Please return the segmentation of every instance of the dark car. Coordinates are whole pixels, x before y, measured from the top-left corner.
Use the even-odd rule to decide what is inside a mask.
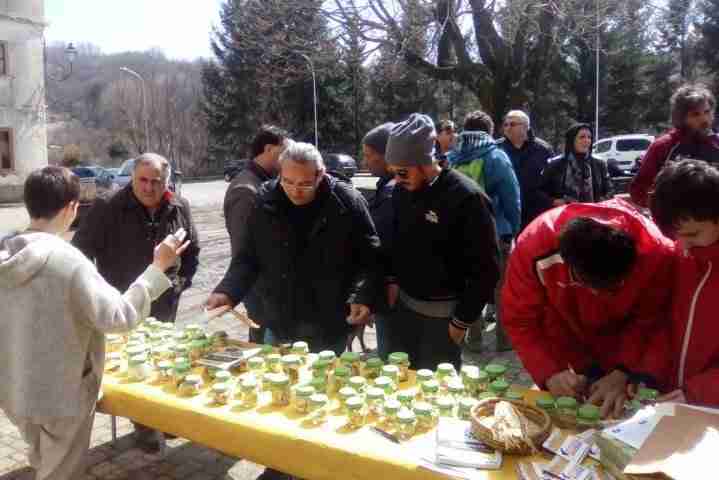
[[[108,189],[112,188],[114,176],[110,171],[102,167],[96,166],[80,166],[70,169],[81,179],[85,179],[90,178],[94,179],[95,184],[100,188]]]
[[[72,226],[74,229],[78,225],[87,214],[95,199],[98,194],[114,189],[114,176],[103,168],[95,166],[80,166],[71,169],[74,174],[80,178],[80,203],[78,211],[78,215]]]
[[[238,160],[230,160],[225,163],[224,172],[224,178],[226,182],[231,182],[234,177],[241,171],[244,169],[248,161],[247,159],[242,159]]]
[[[356,174],[358,169],[356,161],[351,156],[344,154],[330,153],[332,154],[325,154],[323,158],[327,171],[339,173],[351,179]]]

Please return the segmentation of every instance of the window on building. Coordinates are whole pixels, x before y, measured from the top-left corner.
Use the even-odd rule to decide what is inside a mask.
[[[14,170],[14,164],[11,129],[0,129],[0,171]]]
[[[7,43],[3,42],[0,42],[0,76],[8,75],[7,66],[7,58],[8,54]]]

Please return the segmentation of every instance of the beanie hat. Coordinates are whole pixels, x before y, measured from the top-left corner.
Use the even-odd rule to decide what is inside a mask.
[[[405,121],[395,124],[390,133],[385,156],[386,161],[390,166],[409,167],[427,165],[431,165],[435,159],[434,153],[436,134],[433,121],[428,116],[418,113],[412,113]]]
[[[389,122],[378,126],[369,131],[363,138],[362,143],[369,146],[382,155],[385,155],[388,139],[391,131],[395,124],[391,122]]]

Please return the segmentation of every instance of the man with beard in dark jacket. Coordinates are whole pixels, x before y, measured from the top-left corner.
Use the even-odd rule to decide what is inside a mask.
[[[437,363],[448,362],[460,366],[460,347],[464,342],[467,330],[479,318],[486,303],[491,302],[499,276],[497,237],[489,199],[475,182],[458,171],[440,168],[434,153],[435,131],[431,118],[421,114],[412,114],[409,118],[393,127],[387,146],[386,159],[397,181],[393,197],[395,219],[392,253],[387,269],[387,277],[395,280],[397,284],[388,286],[388,290],[397,292],[396,307],[388,326],[388,340],[391,350],[408,352],[413,368],[436,368]]]
[[[666,163],[686,159],[702,160],[715,165],[719,165],[719,134],[713,130],[716,102],[714,95],[703,85],[685,85],[676,91],[671,100],[673,129],[655,140],[644,155],[639,172],[630,186],[630,194],[633,202],[643,207],[648,207],[648,194],[656,177]]]
[[[541,189],[542,181],[542,171],[546,168],[548,161],[554,155],[550,146],[543,140],[535,136],[531,128],[530,119],[526,113],[520,110],[514,110],[507,113],[503,123],[503,138],[497,141],[497,145],[505,151],[512,163],[520,185],[521,199],[521,229],[525,228],[532,220],[552,206],[552,199]]]
[[[266,332],[264,342],[274,344],[301,340],[308,341],[311,351],[332,350],[339,355],[344,351],[350,326],[365,324],[370,320],[370,307],[375,301],[378,275],[377,254],[379,240],[364,198],[350,185],[326,174],[322,157],[314,146],[304,143],[289,142],[280,159],[280,178],[263,184],[260,189],[257,202],[248,218],[247,231],[225,276],[207,301],[208,308],[235,307],[254,287],[262,300]]]

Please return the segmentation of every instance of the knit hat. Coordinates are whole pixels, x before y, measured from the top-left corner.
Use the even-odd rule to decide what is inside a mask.
[[[385,160],[390,166],[407,167],[430,165],[434,162],[434,152],[436,133],[433,122],[428,116],[418,113],[412,113],[405,121],[395,124],[391,131],[387,145]]]
[[[362,143],[371,147],[380,154],[385,155],[388,139],[391,131],[395,124],[390,122],[378,126],[369,131],[363,138]]]

